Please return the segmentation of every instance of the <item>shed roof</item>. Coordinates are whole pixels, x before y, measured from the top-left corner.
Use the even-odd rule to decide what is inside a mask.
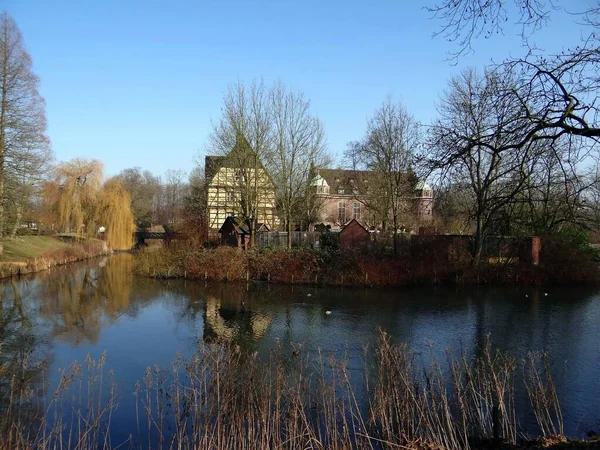
[[[250,234],[250,228],[248,220],[244,220],[234,216],[230,216],[225,219],[222,226],[219,228],[218,232],[221,233],[226,224],[231,223],[238,234]]]
[[[343,233],[345,229],[346,229],[352,225],[354,227],[358,226],[363,229],[366,233],[369,233],[368,229],[356,219],[352,218],[354,219],[351,220],[343,226],[340,232],[341,233]]]

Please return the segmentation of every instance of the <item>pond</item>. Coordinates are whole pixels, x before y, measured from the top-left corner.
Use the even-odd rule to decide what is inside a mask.
[[[532,351],[547,351],[562,409],[566,435],[581,436],[591,430],[597,430],[600,416],[600,346],[598,342],[600,318],[600,293],[596,287],[549,287],[545,289],[514,287],[434,287],[379,290],[257,284],[214,284],[185,280],[155,280],[132,276],[133,255],[123,254],[57,268],[28,277],[1,282],[4,351],[3,358],[9,358],[11,349],[26,352],[32,360],[43,361],[47,369],[46,383],[51,387],[41,395],[51,395],[64,369],[74,361],[85,361],[87,356],[97,360],[106,352],[105,368],[110,369],[119,391],[119,407],[114,411],[111,432],[115,441],[125,441],[136,426],[133,395],[135,384],[144,377],[147,367],[169,367],[178,351],[185,358],[193,354],[200,341],[226,341],[263,357],[276,347],[292,355],[316,354],[318,350],[346,360],[349,372],[360,374],[365,364],[365,346],[376,346],[381,330],[387,332],[394,344],[405,343],[425,366],[434,356],[444,365],[445,354],[462,351],[471,356],[484,346],[488,337],[493,345],[520,360]],[[522,414],[517,419],[522,430],[536,432],[532,415]],[[525,391],[516,389],[516,405],[528,403]]]

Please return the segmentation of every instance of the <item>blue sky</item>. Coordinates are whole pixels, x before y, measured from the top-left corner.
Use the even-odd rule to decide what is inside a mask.
[[[192,170],[197,152],[204,156],[212,122],[219,119],[223,93],[236,80],[249,81],[263,77],[267,83],[278,79],[303,92],[311,101],[312,111],[324,121],[330,153],[339,158],[349,141],[361,139],[367,119],[388,95],[401,100],[422,123],[430,123],[435,117],[435,103],[451,77],[467,66],[483,67],[491,61],[522,53],[517,28],[508,28],[503,35],[476,41],[474,54],[461,58],[455,66],[447,60],[447,52],[455,47],[440,37],[431,37],[441,24],[422,8],[436,0],[410,1],[311,1],[307,0],[233,1],[143,1],[1,0],[0,4],[17,22],[42,83],[40,89],[47,102],[48,133],[58,162],[77,157],[102,159],[107,175],[114,175],[124,168],[138,166],[161,175],[166,169]],[[549,51],[575,43],[581,31],[572,18],[558,11],[547,28],[534,36],[537,43]],[[578,4],[589,4],[591,0],[580,0]]]

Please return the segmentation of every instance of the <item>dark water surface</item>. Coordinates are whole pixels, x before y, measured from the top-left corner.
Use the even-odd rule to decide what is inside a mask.
[[[530,351],[547,350],[551,356],[553,373],[561,401],[566,435],[579,436],[591,429],[598,429],[600,410],[600,292],[597,288],[567,287],[539,289],[504,287],[395,289],[391,290],[324,288],[297,286],[212,284],[182,280],[160,281],[136,277],[131,274],[132,255],[119,255],[55,269],[31,277],[5,281],[0,284],[4,341],[17,340],[28,343],[35,358],[47,360],[50,386],[58,382],[61,368],[67,367],[75,360],[83,361],[88,353],[96,359],[106,350],[106,367],[113,370],[120,389],[119,407],[113,416],[117,438],[124,438],[135,425],[132,394],[135,383],[142,378],[148,366],[168,367],[178,350],[185,356],[193,353],[198,340],[221,338],[263,355],[278,343],[290,351],[315,352],[319,349],[348,359],[349,370],[359,373],[364,367],[363,348],[377,343],[379,327],[388,332],[395,343],[405,343],[425,360],[434,352],[450,349],[473,352],[485,343],[488,332],[494,345],[521,360]],[[517,405],[528,403],[525,394],[517,389]],[[522,429],[531,428],[531,417],[520,417]]]

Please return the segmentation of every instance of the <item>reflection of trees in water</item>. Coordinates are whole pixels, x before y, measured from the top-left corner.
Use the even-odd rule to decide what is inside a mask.
[[[29,293],[30,283],[13,278],[0,284],[0,418],[0,428],[7,426],[13,421],[16,415],[22,418],[33,417],[38,396],[43,395],[43,366],[47,365],[49,357],[42,351],[46,340],[44,336],[44,327],[37,323],[37,310],[31,302],[24,301]],[[7,431],[1,428],[0,432]]]
[[[133,279],[131,273],[133,258],[129,255],[123,255],[117,258],[111,258],[98,262],[92,260],[82,267],[78,266],[75,270],[67,266],[54,271],[51,276],[43,278],[40,288],[40,296],[44,299],[41,305],[41,316],[52,324],[52,334],[76,344],[84,340],[96,343],[104,320],[112,322],[129,308],[132,294]]]

